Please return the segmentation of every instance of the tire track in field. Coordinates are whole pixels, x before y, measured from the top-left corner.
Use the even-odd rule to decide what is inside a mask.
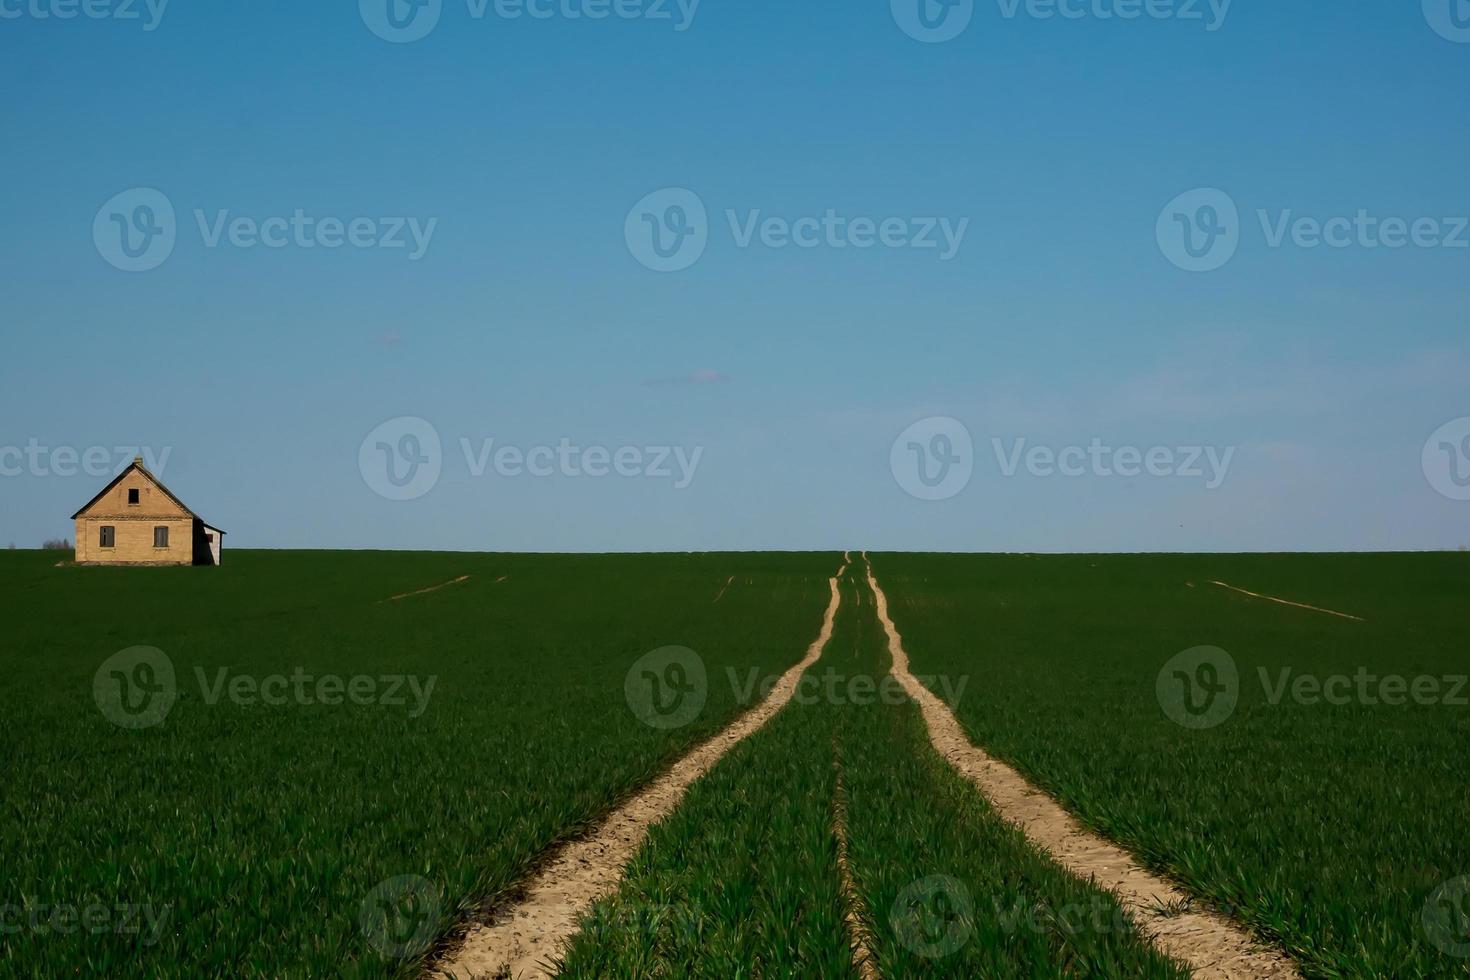
[[[1162,952],[1190,966],[1198,980],[1273,980],[1301,977],[1294,963],[1284,954],[1256,943],[1243,928],[1218,913],[1174,910],[1190,908],[1190,897],[1170,882],[1145,870],[1127,851],[1089,831],[1053,799],[1027,782],[1019,773],[971,743],[949,707],[912,675],[901,639],[889,615],[886,598],[864,553],[867,576],[893,661],[893,672],[912,699],[919,704],[934,748],[949,764],[979,789],[996,812],[1023,831],[1029,840],[1069,873],[1112,891],[1142,931]]]
[[[837,750],[837,741],[834,733],[833,746],[834,753],[833,766],[836,772],[833,804],[832,831],[837,843],[837,860],[844,906],[844,923],[852,959],[852,965],[860,980],[882,980],[873,951],[872,937],[866,923],[868,911],[851,873],[850,850],[847,816],[847,800],[843,764]]]
[[[434,592],[467,581],[471,576],[466,574],[441,584],[393,596],[381,601],[385,602],[398,601],[406,598]]]
[[[1248,596],[1293,607],[1314,611],[1360,622],[1366,621],[1361,617],[1333,610],[1309,605],[1242,589],[1221,581],[1213,580],[1211,584]]]
[[[674,812],[689,786],[717,763],[731,748],[758,730],[792,699],[801,676],[821,655],[831,636],[840,601],[839,581],[848,567],[846,562],[829,582],[830,596],[819,634],[800,661],[783,673],[766,698],[715,735],[689,752],[664,773],[606,816],[588,836],[554,848],[538,872],[520,889],[511,903],[496,911],[488,922],[473,925],[461,944],[425,970],[425,975],[470,980],[482,978],[544,978],[554,975],[552,968],[593,904],[616,890],[626,866],[642,844],[650,826]]]

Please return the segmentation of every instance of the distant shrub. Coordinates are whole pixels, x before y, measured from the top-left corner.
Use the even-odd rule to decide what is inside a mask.
[[[45,541],[42,545],[42,550],[70,550],[74,547],[68,539],[52,539]]]

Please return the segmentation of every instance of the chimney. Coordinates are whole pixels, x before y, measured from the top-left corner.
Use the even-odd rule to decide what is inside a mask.
[[[134,458],[133,463],[134,466],[143,467],[144,463],[143,457],[139,456]]]

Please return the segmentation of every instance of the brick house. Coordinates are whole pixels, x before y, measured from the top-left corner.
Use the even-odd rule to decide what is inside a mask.
[[[76,524],[76,560],[79,565],[220,565],[224,532],[205,523],[145,468],[140,456],[72,517]]]

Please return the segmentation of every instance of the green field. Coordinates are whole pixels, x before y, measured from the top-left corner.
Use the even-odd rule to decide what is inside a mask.
[[[568,960],[566,977],[845,976],[851,971],[842,926],[843,901],[833,824],[838,773],[843,781],[852,875],[873,941],[873,956],[883,976],[1044,977],[1048,976],[1177,977],[1188,975],[1140,941],[1108,894],[1077,881],[1039,857],[930,748],[917,709],[905,700],[887,701],[853,679],[883,680],[890,664],[863,567],[857,562],[843,580],[843,605],[825,654],[806,674],[809,684],[771,724],[741,745],[695,786],[674,818],[655,828],[618,895],[596,907]],[[1016,912],[1097,909],[1106,929],[1072,929]],[[937,907],[938,922],[925,919]]]
[[[819,626],[840,555],[553,557],[435,554],[233,552],[218,570],[52,568],[53,555],[0,552],[0,583],[15,610],[4,655],[7,706],[0,728],[6,775],[0,796],[0,906],[20,906],[24,929],[0,933],[0,974],[16,976],[411,976],[414,958],[387,957],[359,925],[361,906],[381,881],[419,875],[440,889],[431,932],[442,935],[469,909],[506,891],[550,844],[574,832],[728,719],[737,707],[731,684],[711,683],[705,711],[686,727],[662,731],[639,722],[624,699],[624,675],[643,653],[674,643],[699,651],[714,678],[728,667],[776,673],[800,659]],[[208,704],[222,667],[233,676],[320,675],[438,677],[422,714],[404,687],[402,704],[237,704],[226,693]],[[179,698],[161,726],[129,731],[107,721],[93,699],[93,673],[115,652],[138,645],[163,649],[176,667]],[[76,928],[64,910],[121,905],[153,910],[157,926],[134,930],[125,912],[100,929]],[[386,604],[379,600],[469,574],[471,579],[439,591]]]
[[[578,833],[744,709],[746,679],[780,675],[817,636],[839,553],[580,556],[233,551],[222,569],[56,568],[54,553],[0,552],[0,583],[13,611],[3,657],[7,710],[0,722],[0,976],[413,976],[464,922],[503,902],[555,844]],[[1307,977],[1470,977],[1470,911],[1446,885],[1470,873],[1470,708],[1454,701],[1470,663],[1462,632],[1470,557],[1453,555],[1305,556],[986,556],[875,554],[870,559],[916,672],[964,684],[954,711],[974,741],[1027,775],[1090,826],[1294,956]],[[875,696],[890,667],[860,560],[845,575],[835,631],[800,696],[693,785],[675,813],[652,829],[617,893],[596,906],[567,957],[566,976],[853,976],[842,914],[855,901],[883,976],[1188,976],[1141,939],[1109,894],[1068,876],[1008,825],[930,749],[921,716],[908,698]],[[1170,658],[1199,646],[1225,650],[1239,680],[1232,710],[1205,726],[1176,724],[1159,692],[1178,682]],[[640,657],[670,645],[695,650],[707,672],[701,711],[666,723],[635,705]],[[108,659],[136,647],[157,648],[173,669],[175,699],[161,719],[124,710],[162,678]],[[421,920],[408,934],[384,934],[374,909],[409,887]],[[1376,677],[1342,703],[1312,697],[1311,679]],[[1361,622],[1246,596],[1211,581],[1360,616]],[[843,890],[834,825],[841,810],[854,897]],[[159,722],[134,729],[109,717]],[[1406,696],[1382,680],[1406,677]]]
[[[871,556],[917,674],[969,671],[974,677],[956,713],[974,741],[1019,769],[1094,827],[1287,947],[1311,977],[1470,975],[1470,960],[1449,956],[1432,942],[1423,923],[1424,908],[1439,886],[1470,872],[1470,708],[1463,703],[1389,704],[1375,686],[1363,704],[1354,686],[1348,704],[1306,703],[1290,693],[1298,675],[1461,677],[1470,673],[1463,623],[1470,586],[1470,555],[1356,556]],[[1239,664],[1239,701],[1233,715],[1213,728],[1191,730],[1169,720],[1156,697],[1157,675],[1172,655],[1203,644],[1224,649]],[[1214,581],[1363,617],[1359,622],[1247,597],[1210,584]],[[1288,668],[1286,693],[1271,703]],[[1439,684],[1442,700],[1455,683]]]

